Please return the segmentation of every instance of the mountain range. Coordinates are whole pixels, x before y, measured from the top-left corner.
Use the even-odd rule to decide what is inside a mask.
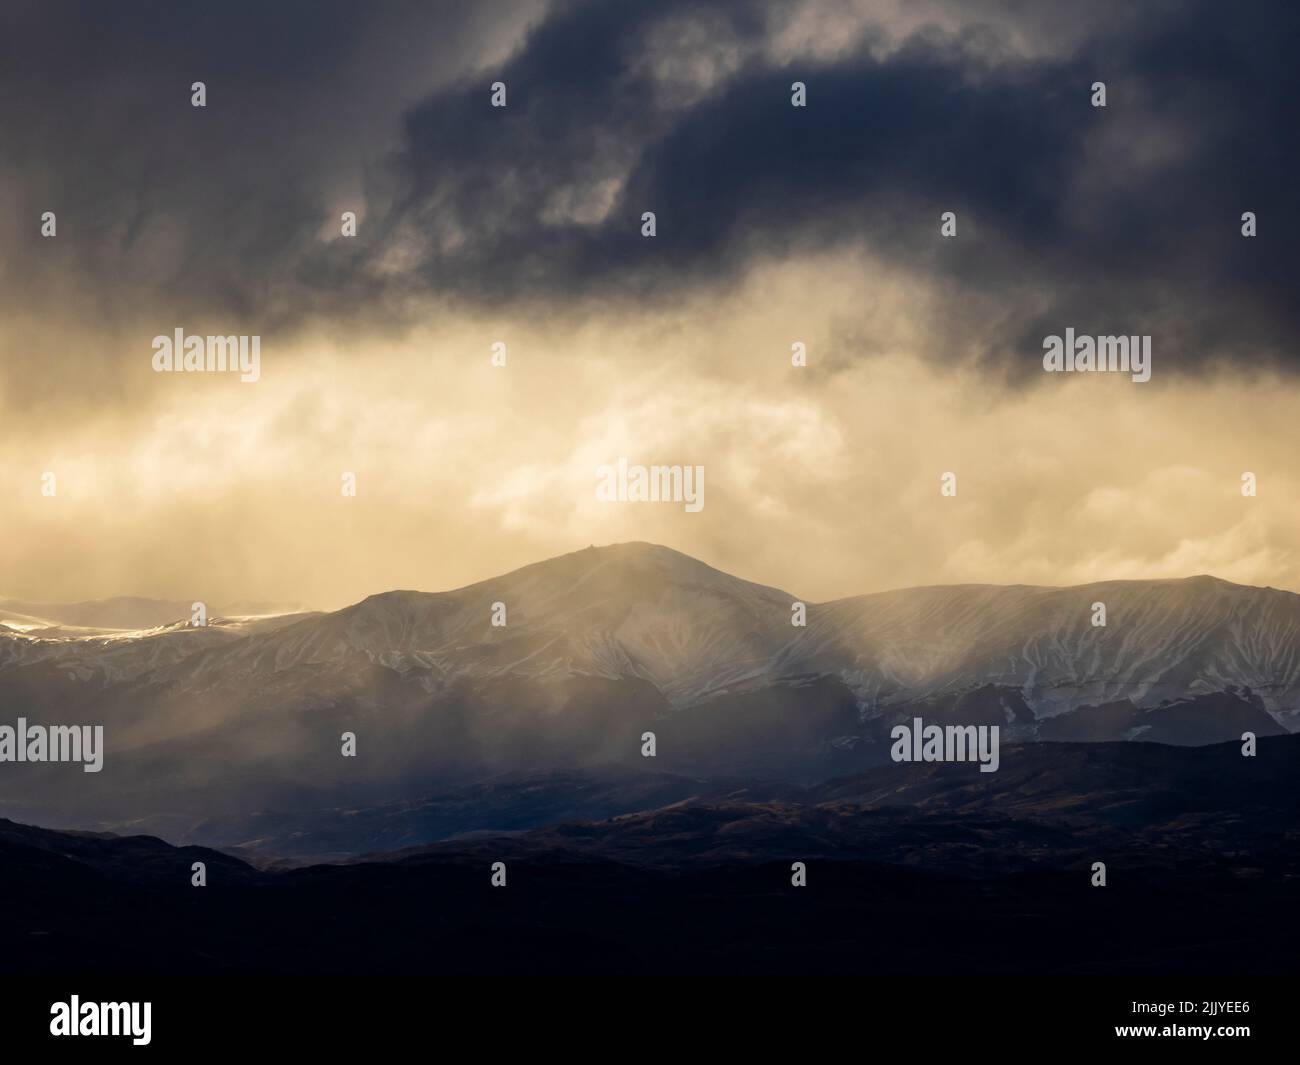
[[[1113,581],[1068,588],[973,585],[922,587],[814,603],[776,588],[741,580],[664,546],[632,543],[577,551],[450,592],[391,591],[330,613],[246,603],[216,610],[206,626],[189,625],[190,604],[124,599],[61,606],[0,600],[0,703],[9,719],[105,726],[105,771],[86,775],[66,765],[6,765],[0,776],[0,815],[80,828],[147,827],[173,840],[252,846],[311,835],[325,823],[385,821],[405,843],[438,795],[527,778],[545,780],[552,805],[606,816],[637,808],[648,792],[669,801],[756,779],[803,785],[888,762],[889,728],[901,721],[1000,725],[1003,742],[1139,740],[1194,745],[1289,732],[1300,712],[1300,595],[1200,576],[1181,580]],[[469,802],[461,819],[438,816],[428,838],[502,827]],[[356,830],[310,852],[368,849]],[[345,731],[356,735],[356,758],[340,756]],[[642,758],[644,733],[656,734],[656,756]],[[1096,603],[1105,604],[1106,626],[1093,626]],[[791,624],[802,602],[807,624]],[[606,798],[586,803],[584,788]]]

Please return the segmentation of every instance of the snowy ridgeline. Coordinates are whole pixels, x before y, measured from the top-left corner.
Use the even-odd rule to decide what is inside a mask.
[[[211,618],[202,628],[188,623],[188,605],[125,599],[64,609],[0,604],[0,674],[44,661],[73,682],[147,681],[184,691],[300,674],[304,684],[329,685],[369,666],[390,669],[434,692],[458,678],[640,678],[680,709],[725,694],[822,676],[844,682],[867,715],[912,700],[989,685],[1017,690],[1037,718],[1126,698],[1139,706],[1246,687],[1283,722],[1300,710],[1300,595],[1242,586],[1203,576],[1179,580],[1105,582],[1070,588],[972,585],[915,588],[810,604],[785,591],[741,581],[670,549],[644,544],[625,544],[567,554],[451,593],[381,593],[337,612]],[[114,628],[113,602],[123,623]]]

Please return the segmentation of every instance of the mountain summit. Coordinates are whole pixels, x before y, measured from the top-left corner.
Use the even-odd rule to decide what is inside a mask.
[[[806,604],[802,626],[794,594],[736,578],[665,546],[631,543],[576,551],[450,592],[384,592],[332,613],[215,619],[205,628],[172,623],[141,631],[0,626],[0,701],[33,724],[104,724],[105,770],[71,784],[60,766],[10,768],[0,783],[0,813],[11,800],[15,817],[56,802],[132,817],[189,809],[210,816],[294,803],[402,801],[413,787],[481,779],[484,774],[570,770],[610,763],[642,764],[643,736],[656,734],[655,771],[700,776],[753,773],[808,780],[888,761],[890,728],[920,716],[928,723],[999,726],[1003,742],[1137,740],[1194,745],[1286,732],[1300,709],[1300,595],[1210,579],[1104,582],[1069,588],[974,585],[922,587]],[[339,756],[343,735],[355,737],[356,757]]]
[[[449,592],[382,592],[336,612],[219,623],[224,639],[200,640],[177,624],[135,633],[130,641],[63,633],[44,639],[40,628],[0,628],[0,672],[52,658],[82,676],[144,677],[168,684],[250,682],[310,667],[318,675],[376,665],[434,691],[457,678],[522,678],[545,681],[577,676],[646,681],[673,707],[686,708],[725,693],[816,677],[834,678],[852,691],[865,715],[901,703],[993,686],[1017,691],[1037,719],[1121,698],[1143,707],[1224,691],[1247,691],[1282,721],[1300,711],[1300,595],[1238,585],[1207,576],[1168,580],[1102,582],[1074,587],[967,585],[918,587],[806,604],[806,626],[792,625],[795,594],[742,580],[665,546],[635,542],[582,549]],[[41,608],[48,616],[99,621],[111,610],[91,604]],[[117,600],[133,604],[132,618],[176,606]],[[1096,603],[1105,607],[1105,625],[1096,625]],[[102,662],[107,647],[117,661],[113,670]],[[160,661],[159,641],[173,645]]]

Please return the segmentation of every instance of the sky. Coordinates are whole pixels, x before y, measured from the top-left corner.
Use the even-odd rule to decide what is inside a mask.
[[[592,544],[652,540],[812,601],[912,585],[967,582],[1057,584],[1201,574],[1300,591],[1300,315],[1296,195],[1299,7],[1290,3],[713,2],[75,4],[8,0],[0,27],[0,595],[46,602],[127,595],[212,601],[277,600],[334,608],[389,588],[448,589]],[[598,468],[619,462],[704,467],[705,506],[598,499]],[[1152,375],[1045,372],[1044,337],[1149,335]],[[259,375],[156,372],[155,336],[259,336]]]

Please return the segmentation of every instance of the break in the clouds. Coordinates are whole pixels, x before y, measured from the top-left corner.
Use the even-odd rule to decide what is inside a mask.
[[[1233,9],[1211,1],[1125,6],[1044,5],[1059,14],[1013,19],[1004,5],[636,1],[615,3],[495,4],[20,5],[6,16],[0,119],[7,160],[0,174],[6,253],[3,300],[12,308],[69,309],[112,325],[166,312],[214,329],[233,319],[269,335],[323,321],[345,328],[405,328],[435,303],[545,312],[614,300],[669,303],[683,292],[732,286],[759,263],[840,249],[922,275],[946,297],[930,359],[983,358],[1032,370],[1042,337],[1072,323],[1092,332],[1153,334],[1166,372],[1230,358],[1247,367],[1295,362],[1297,230],[1293,191],[1297,74],[1291,54],[1300,12],[1288,2]],[[41,242],[35,221],[44,209],[59,212],[62,238]],[[355,240],[338,239],[337,215],[350,208],[362,219]],[[210,105],[197,115],[188,102],[191,81],[207,83]],[[941,212],[957,213],[958,240],[938,237]],[[489,108],[489,85],[505,82],[509,106]],[[808,107],[788,107],[793,81],[807,84]],[[1241,212],[1257,214],[1259,237],[1241,237]],[[642,212],[656,212],[658,237],[640,237]],[[1107,83],[1107,107],[1090,106],[1090,84]]]

